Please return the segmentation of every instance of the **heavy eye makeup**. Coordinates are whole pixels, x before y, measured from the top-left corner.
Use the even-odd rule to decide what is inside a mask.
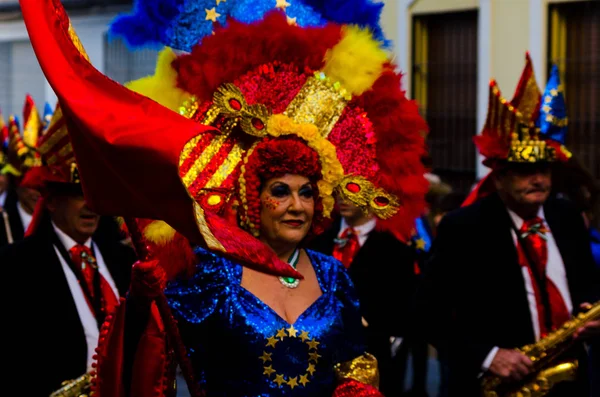
[[[302,197],[307,198],[313,198],[314,194],[314,192],[312,186],[309,184],[302,186],[299,191],[299,195]]]
[[[289,186],[285,184],[281,183],[276,183],[270,187],[270,194],[271,196],[281,198],[290,195],[291,193]]]

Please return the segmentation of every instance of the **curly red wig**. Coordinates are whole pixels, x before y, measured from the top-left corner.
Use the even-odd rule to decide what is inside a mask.
[[[321,167],[318,154],[299,138],[290,136],[282,138],[266,138],[258,142],[253,148],[249,150],[244,162],[238,182],[238,190],[241,203],[239,214],[239,222],[241,227],[258,237],[260,229],[260,213],[262,204],[260,198],[262,187],[267,180],[288,174],[301,175],[309,179],[313,187],[313,194],[315,201],[315,212],[311,228],[311,235],[320,233],[325,227],[324,218],[322,212],[323,208],[317,185],[318,180],[322,179]]]

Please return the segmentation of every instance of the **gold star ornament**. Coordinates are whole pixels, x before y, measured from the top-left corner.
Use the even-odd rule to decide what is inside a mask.
[[[267,375],[268,379],[273,373],[277,372],[272,368],[271,364],[270,366],[267,367],[267,366],[264,367],[264,371],[263,374],[266,375]]]
[[[310,339],[308,333],[309,332],[303,331],[302,331],[299,337],[304,343],[305,341]]]
[[[291,324],[290,328],[287,329],[287,331],[290,337],[297,337],[297,332],[298,332]]]
[[[217,7],[221,2],[226,2],[226,0],[216,0]]]
[[[275,380],[273,381],[279,385],[277,386],[281,386],[281,385],[286,383],[286,380],[285,380],[283,375],[277,374]]]
[[[275,7],[284,11],[286,10],[286,8],[292,5],[285,0],[276,0],[276,5]]]
[[[308,375],[301,375],[300,378],[299,383],[303,386],[307,386],[305,385],[311,381],[308,379]]]
[[[216,12],[216,7],[211,8],[213,9],[205,9],[206,15],[205,21],[206,20],[211,20],[213,23],[217,21],[217,18],[221,16],[222,15]]]
[[[297,24],[297,19],[296,17],[292,18],[288,16],[286,16],[286,20],[288,24],[288,25],[292,26],[296,26]]]
[[[287,336],[286,331],[283,327],[282,329],[278,330],[276,334],[276,337],[282,340]]]
[[[259,358],[264,362],[262,363],[266,363],[268,361],[272,361],[272,357],[271,359],[272,353],[268,353],[263,351],[263,355]]]
[[[308,345],[310,350],[315,349],[316,351],[318,344],[319,346],[319,342],[314,340],[310,340],[312,341],[307,342],[307,346]]]
[[[424,250],[426,246],[426,243],[424,239],[420,238],[416,240],[415,245],[418,250]]]
[[[272,336],[273,337],[268,338],[267,347],[275,347],[275,346],[278,341],[276,337]]]

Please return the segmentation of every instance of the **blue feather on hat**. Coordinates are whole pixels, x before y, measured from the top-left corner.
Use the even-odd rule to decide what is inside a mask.
[[[549,139],[560,143],[565,144],[568,125],[568,120],[566,112],[566,106],[563,89],[560,80],[558,67],[555,64],[552,68],[551,74],[543,94],[539,115],[537,122],[537,127],[540,128],[540,137],[544,139]]]

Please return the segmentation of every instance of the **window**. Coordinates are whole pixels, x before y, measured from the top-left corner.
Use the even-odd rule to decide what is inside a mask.
[[[600,178],[600,102],[600,2],[585,1],[551,5],[549,15],[549,29],[548,64],[549,70],[555,63],[560,71],[566,102],[569,123],[566,146],[574,153],[596,178]]]
[[[149,49],[141,49],[134,51],[130,51],[122,40],[118,39],[109,39],[106,34],[104,39],[105,67],[105,74],[112,79],[122,84],[134,80],[153,74],[156,66],[158,51]]]
[[[471,137],[477,133],[476,117],[477,67],[477,11],[415,16],[413,23],[413,87],[414,98],[419,102],[421,115],[428,121],[430,132],[427,140],[434,172],[458,190],[468,191],[475,180],[476,164],[476,150]]]

